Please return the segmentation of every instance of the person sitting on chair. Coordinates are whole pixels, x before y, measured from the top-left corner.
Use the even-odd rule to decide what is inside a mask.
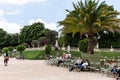
[[[111,70],[111,71],[113,74],[117,74],[118,71],[117,66],[114,66]]]
[[[86,59],[83,63],[81,69],[82,70],[88,67],[89,65],[90,67],[90,62]]]
[[[76,60],[75,65],[75,67],[76,65],[78,69],[81,69],[82,68],[82,64],[83,62],[81,58],[80,57]],[[74,70],[74,66],[70,68],[69,71],[70,71]]]

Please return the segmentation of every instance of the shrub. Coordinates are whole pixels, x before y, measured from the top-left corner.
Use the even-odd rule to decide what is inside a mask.
[[[8,48],[6,47],[5,46],[2,50],[2,52],[8,52]]]
[[[79,42],[78,47],[79,45],[79,50],[85,53],[87,52],[88,44],[88,39],[84,39],[80,41]]]
[[[23,45],[18,45],[17,47],[17,51],[21,51],[21,52],[25,50],[26,47]]]
[[[50,45],[47,45],[45,48],[45,54],[48,55],[52,52],[50,51],[52,50]]]
[[[12,52],[13,51],[13,47],[8,47],[8,51]]]
[[[24,55],[22,53],[25,49],[26,47],[23,45],[18,45],[17,47],[17,51],[21,52],[20,53],[18,57],[16,58],[20,59],[24,59]]]

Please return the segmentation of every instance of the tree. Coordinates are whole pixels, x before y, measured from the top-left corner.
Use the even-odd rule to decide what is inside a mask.
[[[37,40],[32,40],[31,45],[34,47],[38,47],[39,43],[39,41]]]
[[[56,38],[57,40],[58,32],[54,31],[50,31],[50,30],[46,32],[45,35],[46,38],[49,44],[54,45],[55,43]]]
[[[100,38],[98,39],[99,47],[102,48],[111,48],[111,46],[114,48],[120,48],[120,33],[115,31],[114,33],[113,33],[109,31],[101,31],[99,34]]]
[[[81,34],[77,33],[73,36],[72,37],[72,33],[68,33],[64,35],[64,45],[66,46],[71,45],[73,47],[78,47],[78,44],[79,40],[83,37],[79,35]]]
[[[64,26],[62,30],[64,34],[65,33],[73,33],[73,37],[74,35],[74,34],[79,32],[81,34],[85,34],[87,36],[88,40],[88,48],[87,52],[91,54],[95,53],[94,52],[94,35],[99,33],[102,30],[108,30],[112,32],[116,31],[120,31],[119,25],[120,19],[117,18],[117,16],[119,13],[115,10],[114,10],[113,6],[109,6],[104,2],[106,1],[99,3],[99,1],[93,0],[84,0],[85,2],[80,1],[79,0],[77,4],[73,3],[74,10],[70,11],[68,10],[66,11],[70,14],[62,21],[58,22],[59,24]]]
[[[39,43],[40,46],[44,46],[45,45],[46,37],[41,37],[38,39]]]
[[[0,29],[0,48],[7,47],[9,44],[9,40],[10,42],[9,38],[10,39],[9,33],[8,35],[7,32],[2,29]]]
[[[19,34],[17,33],[15,34],[9,34],[10,36],[9,41],[9,45],[12,46],[17,46],[19,44],[18,41]]]
[[[37,23],[35,23],[31,25],[24,26],[23,30],[22,28],[21,30],[19,38],[19,42],[22,43],[26,43],[30,44],[32,40],[36,40],[40,37],[44,35],[44,33],[42,32],[44,29],[44,24],[39,22]]]

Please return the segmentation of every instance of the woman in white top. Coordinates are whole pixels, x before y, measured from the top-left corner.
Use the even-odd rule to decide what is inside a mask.
[[[89,63],[87,59],[82,65],[83,68],[87,68],[85,67],[89,66]]]

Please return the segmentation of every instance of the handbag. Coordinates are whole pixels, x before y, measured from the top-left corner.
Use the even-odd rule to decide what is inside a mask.
[[[7,56],[5,56],[4,59],[9,60],[9,57]]]

